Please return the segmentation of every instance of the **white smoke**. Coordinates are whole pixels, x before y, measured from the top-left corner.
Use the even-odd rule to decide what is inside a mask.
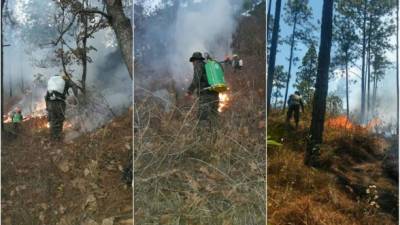
[[[194,4],[198,7],[180,7],[173,29],[175,38],[172,44],[173,51],[168,56],[170,69],[176,81],[180,82],[186,78],[191,78],[191,65],[188,61],[193,52],[199,51],[202,52],[209,52],[214,58],[222,60],[225,55],[231,53],[230,44],[232,40],[232,35],[236,28],[235,10],[230,0],[221,0],[219,1],[208,1],[202,4]]]
[[[176,14],[169,16],[170,20],[167,25],[157,30],[158,24],[146,24],[145,31],[148,38],[155,38],[162,37],[166,50],[161,49],[155,54],[157,58],[151,59],[155,62],[143,61],[138,62],[151,67],[155,72],[157,77],[161,76],[160,80],[166,78],[159,73],[167,73],[172,77],[177,87],[186,87],[192,78],[193,70],[189,59],[194,52],[209,52],[213,58],[222,61],[224,56],[232,53],[231,46],[233,32],[235,32],[242,5],[242,0],[204,0],[202,1],[193,1],[189,3],[178,3]]]
[[[46,92],[46,84],[49,77],[62,71],[62,66],[60,60],[55,58],[55,47],[47,44],[59,37],[54,29],[49,27],[52,21],[47,19],[55,14],[55,8],[49,7],[44,14],[40,15],[36,12],[41,12],[41,8],[49,3],[40,1],[24,0],[10,0],[7,5],[13,10],[10,16],[18,18],[15,25],[6,25],[4,35],[6,44],[11,44],[4,49],[4,93],[5,101],[13,104],[7,104],[5,114],[17,107],[21,108],[24,116],[30,115],[34,112],[39,114],[44,113],[44,97]],[[122,58],[115,39],[114,31],[109,27],[94,34],[92,38],[88,39],[88,46],[93,46],[96,50],[90,51],[89,56],[93,62],[88,64],[87,77],[86,82],[90,105],[80,107],[69,104],[67,108],[66,121],[76,126],[80,132],[90,131],[106,123],[114,117],[126,112],[132,104],[132,82]],[[82,72],[81,65],[68,66],[68,71],[72,73],[72,78],[79,86]],[[41,74],[41,85],[34,81],[37,74]],[[20,90],[23,82],[25,91]],[[9,92],[12,87],[12,98]],[[38,113],[37,108],[43,109]],[[47,32],[49,28],[53,32]]]

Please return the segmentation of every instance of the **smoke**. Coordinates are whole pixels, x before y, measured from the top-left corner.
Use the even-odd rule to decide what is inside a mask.
[[[44,98],[46,91],[46,86],[48,78],[62,71],[62,64],[55,54],[56,47],[46,44],[57,39],[57,32],[44,32],[51,28],[53,21],[47,19],[55,13],[55,7],[51,8],[41,15],[34,12],[40,12],[43,5],[42,1],[19,0],[13,0],[8,2],[8,7],[13,10],[10,15],[15,18],[16,24],[7,24],[4,35],[6,44],[11,44],[4,49],[4,94],[6,106],[5,114],[17,107],[21,108],[24,116],[35,114],[45,114],[45,105]],[[116,116],[126,113],[128,108],[132,105],[132,81],[129,75],[116,42],[114,32],[110,27],[93,34],[93,38],[88,39],[88,45],[95,49],[88,54],[93,63],[88,63],[87,76],[87,100],[83,101],[78,99],[78,105],[68,103],[74,96],[68,98],[66,121],[72,124],[78,134],[92,130],[106,123]],[[82,65],[75,64],[67,67],[71,73],[73,81],[79,85],[82,72]],[[12,98],[8,91],[12,89]],[[70,45],[74,48],[74,41]]]
[[[378,83],[376,105],[375,111],[371,111],[368,116],[368,119],[379,118],[383,123],[382,125],[386,126],[397,123],[396,118],[397,107],[396,102],[397,101],[396,94],[396,77],[395,70],[392,68],[387,70],[385,77],[380,81]],[[361,73],[358,68],[352,67],[349,70],[349,79],[353,81],[349,86],[349,106],[351,114],[358,120],[360,119],[361,107],[361,90],[360,83],[361,81],[359,75]],[[331,90],[342,99],[344,108],[346,106],[345,83],[345,78],[338,78],[330,81],[330,90]],[[371,86],[371,93],[370,95],[372,100],[372,83]],[[338,70],[337,73],[339,74],[343,72]],[[371,107],[372,109],[372,102]]]
[[[142,15],[135,15],[138,17],[142,16],[145,19],[135,19],[136,25],[135,34],[136,62],[135,67],[136,76],[135,85],[144,86],[148,86],[151,81],[157,80],[165,80],[165,75],[169,75],[173,80],[177,88],[187,87],[192,78],[193,71],[189,59],[194,52],[198,51],[203,53],[208,52],[214,58],[222,61],[224,56],[232,53],[231,45],[232,39],[232,34],[235,32],[242,5],[242,0],[221,0],[217,1],[207,0],[202,1],[176,2],[163,8],[159,6],[158,12],[154,12],[149,15],[144,7]],[[149,77],[149,71],[152,71],[152,76]]]

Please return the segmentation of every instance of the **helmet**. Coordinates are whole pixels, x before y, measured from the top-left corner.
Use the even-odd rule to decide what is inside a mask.
[[[195,61],[196,60],[200,60],[202,61],[206,59],[202,56],[201,52],[194,52],[192,56],[189,60],[191,62]]]

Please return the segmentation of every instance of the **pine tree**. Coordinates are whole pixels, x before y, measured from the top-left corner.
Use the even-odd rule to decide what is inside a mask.
[[[276,89],[274,90],[272,95],[275,99],[274,108],[277,108],[278,99],[284,96],[282,95],[281,90],[281,89],[285,88],[286,81],[287,77],[287,72],[284,71],[284,67],[282,65],[278,65],[277,67],[276,65],[274,77],[273,86]]]
[[[287,77],[285,96],[283,109],[285,111],[288,94],[288,89],[290,81],[291,75],[292,66],[294,58],[294,51],[296,47],[298,39],[299,40],[308,44],[314,41],[311,35],[314,28],[310,22],[312,18],[312,12],[311,8],[308,4],[308,0],[288,0],[285,9],[285,13],[286,17],[284,19],[287,24],[292,27],[292,33],[287,42],[290,46],[289,66],[288,71],[288,79]]]
[[[273,34],[272,32],[271,50],[269,56],[268,64],[267,83],[267,112],[269,112],[271,107],[271,98],[273,85],[275,66],[276,56],[278,43],[279,31],[280,14],[281,10],[281,0],[276,0],[275,10],[274,21]]]
[[[365,123],[367,118],[368,102],[372,101],[367,97],[371,95],[368,91],[370,86],[370,82],[374,82],[371,68],[373,63],[372,61],[376,53],[373,49],[377,42],[379,47],[386,50],[379,52],[383,53],[391,48],[387,44],[390,36],[394,34],[389,31],[391,26],[392,21],[387,19],[392,13],[395,6],[395,0],[389,0],[380,1],[370,0],[338,0],[338,12],[352,21],[354,21],[355,26],[354,33],[361,39],[359,47],[361,48],[360,54],[356,57],[361,60],[361,107],[360,122]]]
[[[299,68],[299,70],[296,75],[296,82],[293,86],[300,92],[304,99],[306,104],[307,105],[311,103],[314,92],[315,81],[317,76],[317,70],[318,58],[315,46],[313,43],[308,50],[302,60],[302,64]]]
[[[335,55],[332,60],[332,64],[336,67],[344,71],[346,83],[346,114],[349,119],[350,114],[349,93],[349,83],[351,82],[349,79],[349,65],[353,64],[357,57],[357,53],[359,50],[358,45],[359,41],[359,37],[355,33],[356,28],[354,23],[350,17],[339,13],[341,5],[336,5],[337,12],[334,17],[334,28],[333,37],[336,44],[337,50]]]
[[[316,81],[313,103],[312,119],[311,123],[309,139],[308,138],[305,159],[305,164],[311,166],[317,165],[319,160],[319,147],[323,140],[324,123],[325,119],[326,105],[326,101],[328,90],[329,77],[330,57],[332,41],[332,34],[333,0],[324,0],[323,6],[321,30],[321,38],[318,59],[318,73]]]

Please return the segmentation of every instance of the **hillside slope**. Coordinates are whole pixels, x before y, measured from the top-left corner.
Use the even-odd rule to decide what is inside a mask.
[[[265,93],[265,53],[260,54],[254,50],[263,49],[265,45],[265,3],[250,17],[242,17],[233,44],[234,50],[245,62],[242,70],[234,72],[229,66],[225,67],[226,77],[230,90],[226,93],[229,99],[225,102],[226,106],[219,115],[218,122],[212,129],[197,126],[196,114],[197,109],[196,98],[191,100],[182,98],[178,99],[170,111],[163,111],[164,107],[155,98],[135,98],[135,105],[135,171],[135,221],[139,224],[145,224],[230,225],[252,225],[265,224]],[[254,34],[254,38],[249,39],[249,33]],[[170,95],[176,96],[175,92]],[[250,46],[251,51],[247,51]]]
[[[296,131],[285,124],[284,117],[278,112],[272,112],[268,121],[268,136],[284,144],[280,147],[268,146],[268,170],[268,222],[272,225],[294,224],[299,225],[334,225],[338,224],[345,225],[394,225],[398,223],[398,181],[391,179],[384,167],[384,160],[386,153],[396,142],[373,134],[363,128],[347,129],[341,126],[327,126],[324,135],[325,142],[321,147],[322,168],[317,169],[304,166],[304,152],[309,120],[302,121],[300,128]]]
[[[21,134],[17,137],[9,136],[9,132],[3,132],[2,145],[2,216],[2,224],[8,225],[23,224],[45,224],[66,225],[71,224],[94,225],[109,221],[107,224],[133,224],[132,217],[132,188],[123,182],[121,170],[129,164],[129,158],[132,154],[132,112],[131,110],[124,115],[114,119],[109,123],[91,133],[84,134],[69,143],[63,144],[54,144],[49,141],[48,129],[42,125],[46,123],[45,119],[34,119],[23,123]]]

